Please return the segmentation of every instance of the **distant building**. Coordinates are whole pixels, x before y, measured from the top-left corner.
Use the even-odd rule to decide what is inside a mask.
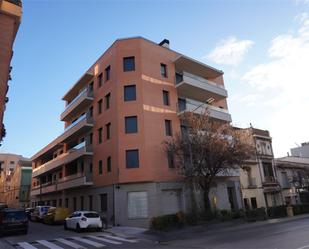
[[[239,129],[251,136],[256,152],[253,158],[249,160],[245,166],[241,171],[240,178],[242,194],[244,206],[246,209],[264,207],[269,207],[281,205],[283,204],[280,185],[278,181],[275,166],[272,144],[272,140],[267,130],[262,130],[251,127],[244,129]]]
[[[288,156],[290,157],[286,157],[280,158],[275,159],[277,171],[278,179],[280,183],[282,190],[282,194],[286,205],[292,204],[309,203],[309,158],[307,158]]]
[[[301,146],[294,148],[291,149],[291,155],[295,157],[305,157],[309,158],[309,142],[304,142],[306,143],[302,143]]]
[[[9,207],[16,208],[22,208],[29,207],[30,199],[31,182],[32,176],[31,177],[32,171],[31,160],[29,159],[22,159],[18,162],[17,166],[9,178],[9,180],[7,183],[7,187],[4,194],[5,196],[5,202]]]
[[[10,72],[11,72],[10,62],[12,58],[13,54],[12,47],[13,47],[13,43],[21,21],[22,11],[22,6],[20,0],[0,0],[0,143],[5,133],[5,129],[3,123],[3,115],[8,98],[6,95],[8,91],[8,82],[11,78]]]

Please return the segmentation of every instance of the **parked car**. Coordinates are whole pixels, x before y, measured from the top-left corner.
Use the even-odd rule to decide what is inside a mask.
[[[25,211],[28,218],[29,220],[30,218],[30,217],[34,210],[34,208],[26,208]]]
[[[0,210],[5,209],[3,208],[8,208],[7,204],[0,202]]]
[[[60,208],[53,207],[49,208],[47,213],[44,218],[43,222],[46,224],[63,224],[66,218],[69,216],[70,212],[68,208]]]
[[[102,231],[103,226],[102,221],[100,216],[97,212],[91,211],[77,211],[73,213],[70,216],[65,219],[64,228],[65,229],[72,229],[78,232],[81,232],[82,230],[89,229],[95,229],[98,231]]]
[[[33,212],[30,216],[31,219],[29,220],[34,221],[41,221],[43,220],[45,215],[46,215],[48,211],[51,206],[39,206],[35,207],[35,208]]]
[[[8,234],[6,233],[22,232],[23,234],[27,234],[28,230],[28,219],[26,213],[24,209],[17,209],[5,208],[0,211],[0,231],[1,235]]]

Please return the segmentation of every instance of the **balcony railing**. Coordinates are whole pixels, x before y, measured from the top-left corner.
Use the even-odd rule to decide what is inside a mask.
[[[178,102],[177,105],[177,110],[178,114],[180,114],[184,112],[193,112],[197,114],[209,114],[210,117],[226,121],[231,122],[231,116],[228,111],[228,110],[207,104],[202,102],[196,101],[190,99],[186,99],[182,102]]]
[[[264,180],[263,184],[278,184],[278,183],[274,176],[264,176]]]
[[[66,131],[72,128],[80,122],[84,120],[86,120],[87,116],[86,113],[81,116],[76,120],[68,126],[66,127],[64,131]]]

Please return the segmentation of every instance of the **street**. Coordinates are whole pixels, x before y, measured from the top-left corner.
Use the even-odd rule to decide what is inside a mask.
[[[309,216],[301,219],[286,219],[281,222],[275,220],[259,223],[249,223],[238,225],[225,227],[223,223],[219,228],[204,228],[182,231],[177,231],[176,236],[171,236],[167,235],[164,240],[158,243],[156,238],[151,236],[139,236],[135,237],[131,236],[122,236],[114,235],[108,232],[84,232],[80,234],[73,231],[65,231],[62,226],[51,226],[38,223],[30,223],[29,235],[22,235],[3,237],[1,240],[0,249],[7,249],[11,244],[12,248],[39,249],[56,249],[109,248],[143,248],[147,249],[154,248],[167,248],[171,249],[182,248],[226,249],[304,249],[309,248]],[[8,243],[7,246],[3,242]]]

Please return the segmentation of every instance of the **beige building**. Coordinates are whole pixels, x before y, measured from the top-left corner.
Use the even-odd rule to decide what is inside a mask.
[[[282,189],[282,194],[285,204],[287,205],[291,204],[292,205],[303,203],[309,203],[309,158],[289,156],[288,157],[278,158],[275,160],[278,179]]]
[[[249,133],[252,138],[252,141],[255,146],[256,151],[255,155],[247,164],[242,170],[241,168],[240,178],[242,194],[244,206],[246,209],[250,208],[269,207],[282,205],[283,201],[281,193],[281,188],[278,181],[275,166],[275,164],[272,146],[272,140],[268,131],[257,129],[250,127],[251,128],[241,129],[245,132]]]

